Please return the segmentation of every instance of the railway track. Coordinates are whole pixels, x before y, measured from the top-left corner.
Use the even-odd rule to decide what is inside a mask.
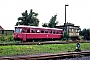
[[[78,43],[76,42],[67,42],[55,41],[47,41],[43,42],[29,42],[19,43],[21,42],[17,43],[0,43],[0,46],[13,45],[36,45],[49,44],[63,44],[74,43]],[[85,41],[83,42],[79,42],[82,43],[90,43],[89,41]]]
[[[10,57],[0,57],[0,60],[48,60],[46,59],[51,60],[49,59],[53,60],[56,59],[54,60],[61,59],[70,57],[74,57],[87,56],[85,55],[90,56],[90,51],[82,51],[80,52],[70,52],[64,53],[50,54],[44,54],[38,55],[34,55],[20,56],[16,56],[12,57],[14,56]]]

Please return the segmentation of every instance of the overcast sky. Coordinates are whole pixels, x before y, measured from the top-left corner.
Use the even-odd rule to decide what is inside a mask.
[[[90,21],[90,0],[0,0],[0,25],[5,29],[14,29],[14,27],[17,21],[19,21],[16,19],[22,15],[20,14],[26,10],[28,10],[29,13],[31,8],[32,10],[33,8],[33,11],[39,14],[38,17],[39,21],[40,19],[40,25],[39,25],[40,27],[42,23],[49,22],[49,21],[54,14],[57,14],[57,21],[59,21],[59,24],[57,25],[62,25],[64,23],[65,19],[65,4],[66,4],[70,5],[66,7],[67,11],[66,14],[67,12],[67,19],[66,17],[67,22],[74,23],[74,24],[79,26],[82,28],[80,29],[86,28],[90,28],[90,23],[89,25]]]

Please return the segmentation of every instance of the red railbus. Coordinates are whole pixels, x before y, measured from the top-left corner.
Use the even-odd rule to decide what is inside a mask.
[[[45,40],[50,39],[61,39],[63,35],[63,30],[62,29],[52,28],[42,27],[28,26],[15,26],[14,37],[14,39],[18,39],[24,41],[28,40],[32,41],[34,38],[34,40],[45,39]]]

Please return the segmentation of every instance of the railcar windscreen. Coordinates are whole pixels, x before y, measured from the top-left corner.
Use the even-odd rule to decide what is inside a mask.
[[[22,32],[22,29],[20,28],[15,28],[15,31],[13,32],[20,33]]]

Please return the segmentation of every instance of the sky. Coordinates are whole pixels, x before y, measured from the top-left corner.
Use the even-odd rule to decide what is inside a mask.
[[[0,0],[0,24],[4,29],[9,30],[13,30],[16,23],[18,21],[17,18],[22,16],[21,13],[22,13],[26,10],[27,10],[29,14],[31,8],[32,10],[33,8],[33,11],[39,14],[37,17],[39,20],[40,21],[39,26],[41,26],[43,22],[44,23],[48,23],[52,16],[55,16],[53,15],[57,14],[57,21],[59,22],[58,25],[63,25],[65,21],[65,4],[66,4],[70,5],[66,7],[66,18],[67,22],[73,23],[77,26],[80,26],[81,29],[88,28],[90,28],[90,23],[89,25],[90,21],[90,0]]]

